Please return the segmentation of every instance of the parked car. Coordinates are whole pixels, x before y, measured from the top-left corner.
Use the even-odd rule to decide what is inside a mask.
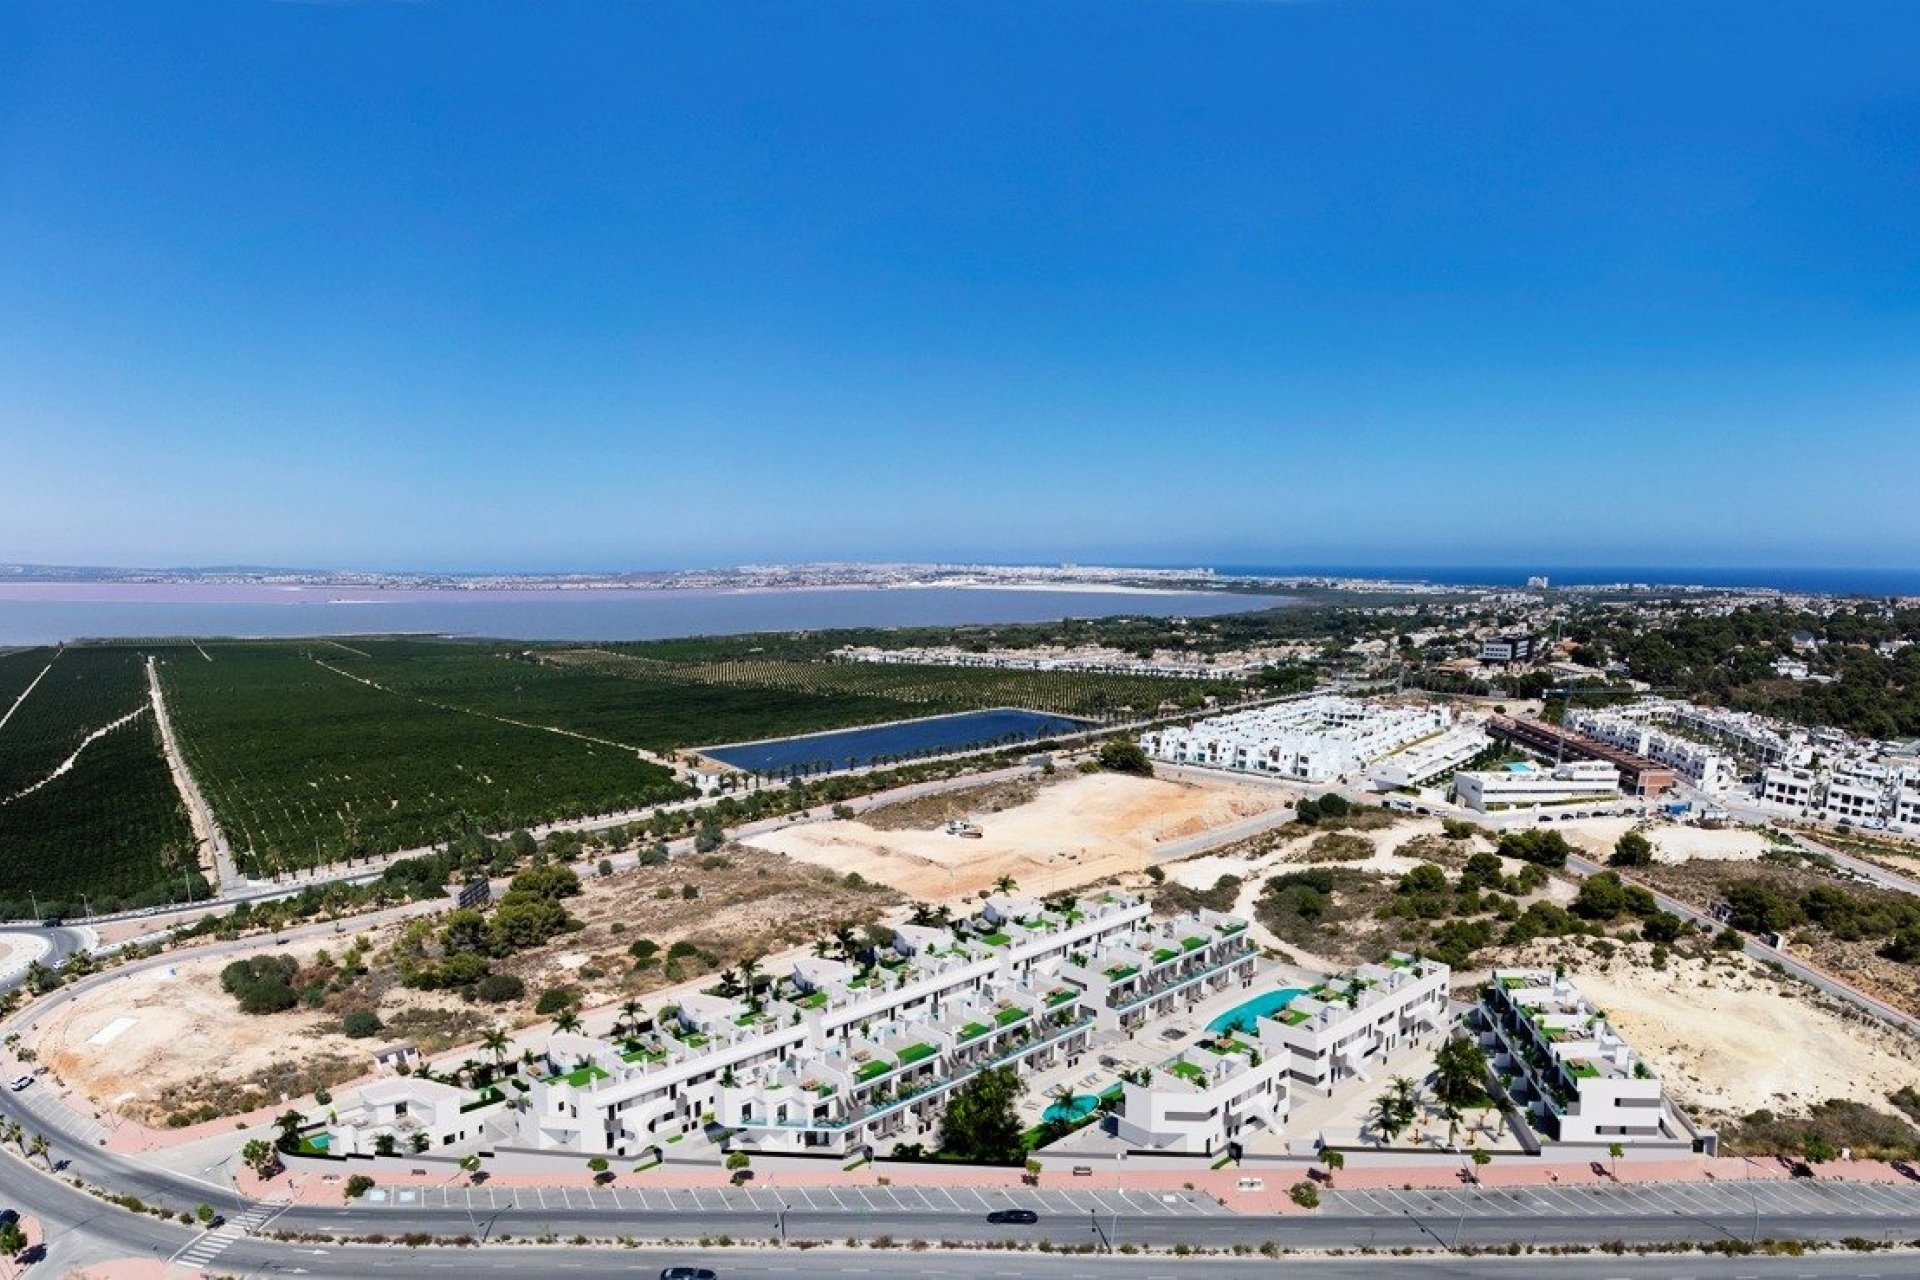
[[[987,1216],[987,1221],[992,1224],[1023,1224],[1030,1225],[1038,1222],[1038,1216],[1035,1211],[1026,1209],[1004,1209],[990,1212]]]
[[[717,1280],[716,1272],[708,1268],[688,1266],[671,1266],[662,1270],[659,1280]]]
[[[10,1083],[10,1087],[14,1092],[19,1092],[30,1086],[33,1082],[33,1076],[29,1074],[23,1074],[13,1079]]]

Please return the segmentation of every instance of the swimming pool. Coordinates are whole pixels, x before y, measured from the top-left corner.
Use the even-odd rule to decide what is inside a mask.
[[[1041,1117],[1044,1122],[1070,1122],[1082,1119],[1097,1108],[1099,1100],[1096,1095],[1077,1095],[1068,1103],[1057,1102],[1048,1106]]]
[[[1234,1007],[1210,1021],[1207,1030],[1216,1034],[1234,1030],[1250,1034],[1254,1031],[1257,1020],[1286,1007],[1295,998],[1305,992],[1302,988],[1287,987],[1263,994]]]
[[[778,774],[794,770],[806,773],[824,773],[896,759],[1036,740],[1055,735],[1085,732],[1091,722],[1024,710],[1006,708],[969,712],[817,734],[707,748],[702,753],[740,769]]]

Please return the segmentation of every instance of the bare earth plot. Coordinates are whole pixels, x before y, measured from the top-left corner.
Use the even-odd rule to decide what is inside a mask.
[[[946,835],[943,819],[918,829],[878,829],[856,819],[809,824],[753,837],[752,844],[843,873],[853,872],[918,898],[935,899],[971,894],[991,887],[1002,874],[1012,876],[1025,892],[1046,893],[1144,869],[1147,855],[1162,842],[1193,836],[1280,807],[1285,799],[1274,791],[1229,781],[1173,781],[1109,774],[1074,775],[1041,788],[1030,801],[995,812],[952,814],[979,824],[985,834],[979,840]]]
[[[494,965],[526,980],[526,998],[505,1004],[468,1003],[455,993],[419,991],[399,984],[384,956],[407,926],[395,923],[283,947],[261,937],[257,952],[292,957],[306,967],[324,946],[338,959],[358,933],[372,947],[371,973],[347,992],[327,997],[326,1007],[250,1016],[220,987],[219,972],[235,955],[196,959],[186,950],[176,964],[146,970],[89,992],[46,1017],[37,1042],[41,1061],[96,1104],[157,1127],[183,1113],[236,1114],[367,1074],[371,1049],[392,1039],[411,1039],[429,1054],[476,1039],[489,1024],[511,1029],[539,1021],[531,1009],[541,991],[562,984],[576,988],[586,1009],[664,990],[680,979],[710,986],[714,970],[875,919],[898,899],[880,886],[851,887],[818,868],[755,850],[732,848],[709,859],[688,858],[600,877],[582,863],[583,892],[563,902],[582,927]],[[675,942],[691,943],[700,953],[666,965],[635,967],[628,948],[641,937],[657,942],[662,957]],[[339,1033],[345,1009],[373,1008],[389,1028],[378,1038],[354,1040]]]
[[[1807,988],[1774,978],[1744,956],[1724,954],[1705,960],[1673,955],[1664,970],[1652,969],[1646,944],[1623,945],[1614,957],[1604,961],[1543,942],[1524,954],[1533,961],[1568,960],[1570,976],[1644,1057],[1683,1107],[1707,1117],[1740,1116],[1761,1108],[1796,1114],[1815,1102],[1841,1096],[1892,1113],[1887,1093],[1920,1080],[1920,1045],[1858,1017]]]

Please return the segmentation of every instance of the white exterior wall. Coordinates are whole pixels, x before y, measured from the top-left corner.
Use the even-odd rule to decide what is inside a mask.
[[[435,1081],[404,1078],[379,1080],[362,1088],[356,1105],[339,1110],[327,1127],[329,1153],[340,1156],[377,1155],[380,1136],[392,1135],[397,1155],[413,1154],[416,1135],[425,1136],[427,1152],[472,1148],[484,1137],[487,1118],[503,1111],[504,1101],[489,1103],[463,1112],[462,1107],[478,1099],[468,1091]]]
[[[1178,1058],[1204,1073],[1204,1083],[1163,1068],[1155,1069],[1146,1085],[1124,1082],[1121,1107],[1115,1121],[1117,1135],[1132,1148],[1175,1154],[1215,1155],[1225,1151],[1229,1142],[1240,1141],[1250,1128],[1276,1132],[1284,1123],[1289,1107],[1285,1058],[1263,1056],[1257,1064],[1246,1054],[1217,1055],[1195,1048]]]
[[[1358,771],[1373,761],[1452,726],[1452,712],[1445,706],[1393,706],[1333,696],[1320,696],[1204,720],[1187,727],[1175,726],[1144,733],[1139,743],[1151,757],[1167,762],[1272,774],[1310,782],[1323,782]]]
[[[661,1060],[625,1061],[618,1046],[579,1037],[556,1037],[548,1056],[555,1075],[534,1084],[521,1140],[541,1148],[632,1156],[677,1134],[697,1131],[707,1117],[734,1131],[732,1142],[749,1150],[842,1152],[934,1121],[946,1092],[986,1066],[1007,1063],[1024,1072],[1076,1060],[1098,1019],[1122,1025],[1129,1009],[1200,998],[1236,981],[1249,982],[1258,957],[1245,940],[1245,922],[1210,911],[1155,924],[1146,903],[1124,894],[1080,902],[1071,914],[1050,912],[1033,900],[994,897],[962,942],[949,930],[908,926],[899,931],[897,960],[860,979],[845,963],[808,959],[796,963],[789,994],[765,996],[758,1016],[744,1001],[702,995],[683,999],[673,1023],[709,1038],[699,1047],[669,1035],[656,1038]],[[1136,967],[1124,980],[1109,980],[1105,969]],[[562,1073],[584,1066],[599,1068],[569,1081]],[[1097,983],[1073,981],[1087,970],[1101,974]]]
[[[1548,970],[1497,970],[1481,997],[1479,1015],[1486,1029],[1482,1041],[1497,1072],[1516,1077],[1516,1099],[1527,1107],[1532,1125],[1543,1137],[1564,1142],[1600,1145],[1682,1141],[1686,1132],[1672,1112],[1660,1081],[1597,1009],[1570,982]]]
[[[1462,771],[1454,775],[1454,793],[1462,805],[1485,813],[1498,806],[1521,807],[1581,800],[1605,800],[1621,795],[1620,771],[1603,761],[1568,761],[1553,768],[1517,772],[1508,770]]]
[[[1261,1018],[1257,1030],[1259,1041],[1286,1065],[1293,1087],[1330,1095],[1340,1081],[1365,1075],[1399,1047],[1445,1027],[1450,968],[1438,962],[1396,954],[1386,965],[1364,965],[1327,983],[1322,995],[1302,994],[1276,1017]],[[1349,991],[1357,993],[1352,1006],[1345,997]],[[1289,1021],[1304,1012],[1305,1020]]]

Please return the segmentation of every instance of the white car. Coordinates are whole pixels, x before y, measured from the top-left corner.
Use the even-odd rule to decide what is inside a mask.
[[[23,1074],[13,1079],[10,1083],[10,1088],[16,1092],[24,1090],[33,1083],[33,1076],[29,1074]]]

